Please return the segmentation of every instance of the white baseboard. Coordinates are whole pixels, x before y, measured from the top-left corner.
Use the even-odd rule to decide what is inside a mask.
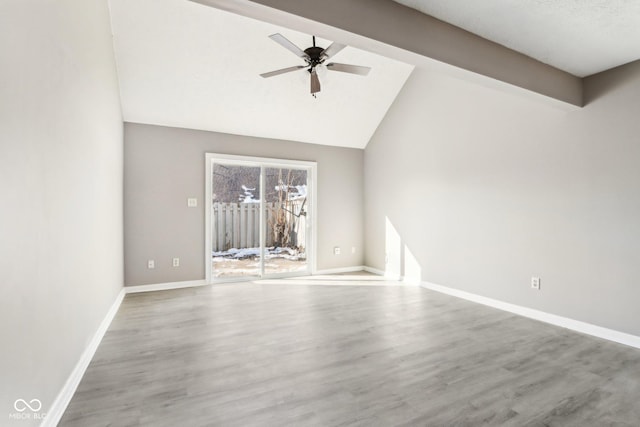
[[[365,265],[364,270],[370,273],[382,276],[386,279],[392,281],[405,281],[408,283],[418,284],[416,281],[410,281],[405,279],[405,277],[399,274],[396,274],[389,272],[366,266]]]
[[[141,285],[129,286],[125,286],[124,289],[126,294],[156,291],[176,289],[191,287],[202,286],[207,284],[205,280],[194,280],[192,281],[170,282],[165,283],[153,284]]]
[[[594,325],[584,322],[505,302],[448,287],[427,282],[421,282],[422,287],[435,291],[464,299],[533,319],[558,326],[578,332],[637,348],[640,348],[640,337],[626,333]]]
[[[78,386],[98,347],[104,335],[108,329],[120,306],[124,297],[125,293],[124,289],[121,289],[92,338],[88,345],[85,349],[70,375],[48,411],[46,417],[41,424],[41,427],[55,427],[61,419]]]
[[[335,268],[331,269],[317,270],[312,274],[314,275],[321,275],[336,274],[362,271],[366,270],[364,266],[353,266],[351,267]]]
[[[366,266],[365,267],[364,265],[363,270],[376,275],[385,276],[385,271],[381,270]]]

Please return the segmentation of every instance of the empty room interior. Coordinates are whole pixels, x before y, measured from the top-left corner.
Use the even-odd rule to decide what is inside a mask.
[[[0,426],[640,426],[640,1],[299,0],[1,0],[0,5],[0,293]]]

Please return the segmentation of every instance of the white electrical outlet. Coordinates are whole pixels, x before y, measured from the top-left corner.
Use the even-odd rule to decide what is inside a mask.
[[[341,253],[341,248],[339,247],[334,247],[334,255],[340,255]]]
[[[148,269],[154,269],[155,267],[155,261],[153,260],[148,260]]]
[[[197,207],[197,198],[188,198],[187,201],[187,206],[190,207]]]
[[[180,265],[180,259],[178,258],[173,258],[173,262],[172,263],[173,267],[179,267]]]
[[[540,288],[540,278],[536,277],[532,277],[531,280],[531,288],[534,289],[539,290]]]

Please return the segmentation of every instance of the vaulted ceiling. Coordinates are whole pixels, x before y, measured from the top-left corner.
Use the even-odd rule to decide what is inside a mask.
[[[267,37],[279,32],[303,49],[312,45],[311,35],[184,0],[109,0],[123,111],[125,121],[214,131],[347,147],[364,148],[413,69],[411,65],[348,46],[332,58],[337,62],[369,66],[373,70],[365,77],[332,71],[320,74],[322,90],[315,99],[310,94],[309,73],[305,70],[264,79],[258,74],[287,67],[305,64],[302,60]],[[333,41],[317,38],[317,44],[325,48]]]
[[[437,18],[577,76],[583,77],[640,59],[640,1],[620,0],[486,0],[479,1],[458,0],[393,0]]]
[[[640,1],[623,0],[482,0],[117,0],[109,0],[124,117],[125,121],[172,126],[358,148],[365,147],[415,65],[549,102],[562,108],[578,108],[584,104],[582,77],[640,59]],[[331,71],[321,75],[322,91],[316,100],[309,95],[309,73],[301,71],[264,79],[258,74],[290,66],[302,65],[302,61],[267,37],[279,32],[303,49],[311,45],[311,34],[318,35],[318,46],[327,47],[333,40],[350,46],[335,56],[335,61],[370,66],[373,70],[366,78]]]

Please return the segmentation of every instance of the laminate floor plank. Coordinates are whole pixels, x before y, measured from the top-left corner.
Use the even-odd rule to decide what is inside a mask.
[[[85,374],[59,425],[65,427],[88,426],[430,426],[640,426],[640,351],[418,287],[405,286],[366,276],[345,275],[229,284],[127,295]]]

